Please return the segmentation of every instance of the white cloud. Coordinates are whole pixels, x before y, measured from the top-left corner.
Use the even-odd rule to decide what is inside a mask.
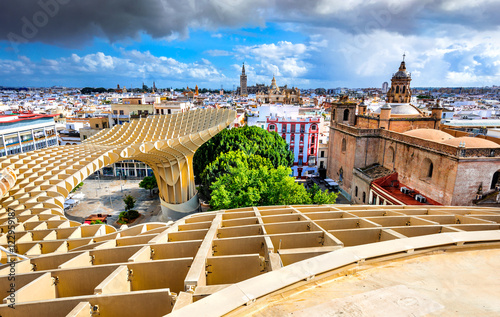
[[[215,49],[211,50],[205,51],[205,53],[211,56],[230,56],[232,53],[228,51],[222,50]]]
[[[275,43],[247,46],[237,46],[233,49],[239,59],[254,61],[252,70],[258,75],[262,75],[269,82],[273,75],[281,78],[282,84],[286,84],[294,85],[299,81],[301,77],[305,76],[309,69],[312,65],[306,60],[311,57],[310,52],[317,50],[317,43],[324,46],[324,42],[320,41],[312,44],[294,43],[287,41],[280,41]]]
[[[70,56],[57,59],[43,59],[39,62],[34,62],[25,56],[21,56],[16,60],[0,60],[0,73],[5,75],[28,74],[34,74],[41,73],[45,75],[50,75],[54,77],[62,76],[61,77],[74,75],[83,76],[96,76],[111,77],[120,80],[123,78],[154,78],[172,80],[196,80],[208,82],[223,80],[225,78],[209,60],[203,58],[200,62],[186,63],[181,62],[169,57],[152,55],[149,51],[142,52],[137,50],[127,51],[122,50],[121,56],[110,56],[100,52],[80,56],[74,53]]]

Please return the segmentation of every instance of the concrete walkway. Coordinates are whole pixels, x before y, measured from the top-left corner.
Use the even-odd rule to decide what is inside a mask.
[[[138,211],[141,215],[132,225],[145,222],[157,221],[158,216],[161,212],[160,201],[158,195],[154,194],[150,198],[149,191],[139,187],[140,180],[92,179],[86,179],[83,186],[74,193],[76,194],[83,193],[85,196],[76,206],[65,211],[68,218],[72,220],[83,222],[86,217],[90,215],[99,213],[111,215],[108,219],[108,224],[117,226],[113,223],[118,219],[118,215],[126,208],[122,198],[128,195],[132,195],[137,201],[134,209]]]

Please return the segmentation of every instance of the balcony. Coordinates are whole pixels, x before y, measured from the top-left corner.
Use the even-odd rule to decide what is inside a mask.
[[[316,166],[317,162],[317,156],[309,156],[308,161],[308,165],[309,167],[313,167]]]
[[[146,118],[150,115],[148,113],[144,114],[144,113],[140,114],[132,114],[130,115],[130,119],[135,119]]]

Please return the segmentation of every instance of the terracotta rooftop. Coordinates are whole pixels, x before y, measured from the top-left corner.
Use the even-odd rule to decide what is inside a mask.
[[[447,133],[440,130],[432,129],[413,129],[415,130],[410,130],[403,133],[404,134],[411,136],[420,138],[437,142],[440,142],[455,138],[453,136]]]
[[[460,137],[456,138],[450,139],[449,140],[442,142],[442,143],[454,146],[459,146],[462,142],[462,145],[463,143],[465,148],[500,148],[500,145],[494,142],[480,138],[468,137]]]

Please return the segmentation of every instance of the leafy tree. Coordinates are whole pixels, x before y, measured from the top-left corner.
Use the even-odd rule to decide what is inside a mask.
[[[280,166],[276,169],[269,170],[269,174],[264,175],[266,184],[265,190],[262,195],[263,196],[262,205],[279,205],[302,204],[310,204],[311,200],[305,188],[302,184],[296,183],[294,178],[290,176],[292,172],[290,168],[282,166]]]
[[[97,224],[105,224],[100,220],[92,220],[90,224],[92,225]]]
[[[130,222],[140,216],[140,214],[138,211],[134,210],[130,210],[126,211],[123,211],[119,214],[118,223],[123,224]]]
[[[269,160],[274,167],[283,166],[292,166],[294,157],[285,140],[275,132],[269,132],[261,128],[253,126],[244,126],[244,127],[227,130],[223,130],[200,147],[195,154],[193,162],[194,172],[195,177],[199,180],[200,175],[210,163],[214,161],[222,153],[240,150],[249,155],[258,155]]]
[[[204,170],[200,177],[200,191],[208,198],[210,198],[211,192],[210,186],[221,176],[230,172],[230,168],[237,168],[256,169],[262,166],[266,166],[271,169],[273,166],[269,160],[258,155],[249,155],[240,149],[236,151],[230,151],[226,153],[222,153],[211,163]]]
[[[260,166],[255,169],[249,169],[241,167],[230,167],[230,172],[221,176],[212,185],[212,194],[210,204],[213,209],[227,209],[260,205],[311,204],[311,199],[303,186],[299,184],[290,176],[292,170],[288,167],[280,166],[276,169],[270,168],[266,166]]]
[[[131,209],[135,206],[136,200],[133,196],[129,195],[127,195],[123,200],[125,204],[125,211],[133,210]]]
[[[334,204],[339,194],[335,193],[329,193],[328,190],[324,191],[321,190],[317,184],[314,184],[311,188],[307,190],[313,203],[316,204]]]
[[[139,187],[150,191],[150,196],[152,196],[152,190],[158,187],[156,179],[154,176],[147,176],[143,178],[143,180],[139,183]]]

